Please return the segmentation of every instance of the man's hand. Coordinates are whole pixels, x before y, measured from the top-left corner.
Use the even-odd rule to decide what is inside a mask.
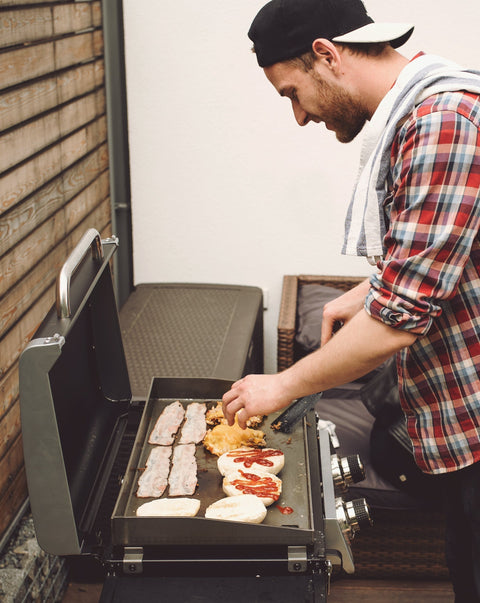
[[[362,309],[370,286],[368,278],[358,285],[339,297],[325,304],[322,320],[321,341],[322,346],[328,342],[332,336],[335,323],[338,322],[345,324]]]
[[[249,375],[241,379],[233,384],[231,389],[223,396],[223,413],[229,425],[233,425],[236,413],[238,413],[237,418],[238,423],[244,430],[248,418],[254,415],[261,414],[269,414],[279,410],[289,405],[294,398],[289,397],[286,389],[282,382],[282,373],[271,375]]]

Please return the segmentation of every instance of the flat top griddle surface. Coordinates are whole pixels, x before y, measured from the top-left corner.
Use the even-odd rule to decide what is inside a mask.
[[[160,399],[151,397],[146,404],[121,490],[112,518],[112,539],[114,543],[126,546],[165,545],[204,545],[209,544],[242,545],[261,542],[265,544],[312,544],[318,524],[318,509],[323,504],[318,500],[312,500],[311,479],[318,480],[319,476],[311,477],[312,468],[307,441],[315,437],[316,429],[314,415],[308,415],[289,435],[270,429],[278,414],[271,415],[258,427],[264,432],[267,447],[281,449],[285,455],[285,466],[278,475],[282,480],[282,493],[280,499],[267,508],[267,516],[261,524],[255,524],[209,519],[205,518],[205,510],[212,503],[225,497],[222,487],[222,478],[217,466],[218,457],[207,451],[201,443],[196,446],[196,453],[198,485],[192,498],[200,500],[200,508],[196,517],[136,517],[136,510],[142,504],[154,499],[137,497],[138,480],[152,447],[147,440],[159,416],[166,406],[179,398]],[[207,409],[216,406],[218,400],[179,399],[185,407],[192,402],[206,402]],[[282,507],[290,507],[294,511],[290,514],[282,514]],[[161,498],[169,497],[167,489]]]
[[[280,499],[268,508],[267,516],[263,523],[269,525],[292,525],[308,529],[310,525],[309,516],[309,503],[307,471],[303,431],[301,424],[292,434],[285,434],[272,430],[270,426],[275,417],[271,415],[257,429],[264,431],[267,447],[280,449],[285,455],[285,466],[278,475],[282,480],[282,493]],[[142,445],[137,447],[137,454],[133,453],[124,486],[124,491],[127,497],[124,515],[128,517],[136,517],[136,512],[139,506],[154,498],[137,498],[138,480],[154,445],[148,443],[148,438],[159,416],[166,406],[175,400],[169,399],[165,400],[153,399],[147,404],[136,442]],[[217,463],[218,457],[206,450],[203,444],[197,444],[196,449],[197,473],[198,485],[194,495],[188,498],[200,499],[200,508],[197,517],[204,517],[206,508],[215,501],[225,497],[222,488],[222,476],[218,470]],[[291,514],[283,514],[279,508],[288,506],[294,510]],[[186,408],[190,402],[206,402],[205,400],[180,400]],[[216,406],[217,401],[207,401],[207,410]],[[168,486],[161,498],[168,498]],[[174,445],[181,432],[181,427],[179,428]]]

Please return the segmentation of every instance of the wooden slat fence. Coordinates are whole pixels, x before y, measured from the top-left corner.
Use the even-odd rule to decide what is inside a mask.
[[[87,228],[94,227],[105,237],[111,235],[111,218],[105,96],[102,18],[100,1],[0,0],[0,538],[6,531],[27,497],[22,448],[19,400],[18,367],[19,356],[55,299],[55,279],[62,264]]]

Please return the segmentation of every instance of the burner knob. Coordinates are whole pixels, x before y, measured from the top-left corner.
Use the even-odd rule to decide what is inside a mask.
[[[336,501],[336,511],[337,519],[344,533],[352,540],[355,535],[362,527],[371,526],[373,523],[371,519],[369,509],[365,499],[364,498],[351,500],[345,503],[340,497]]]
[[[364,497],[359,499],[355,499],[346,503],[346,509],[350,524],[354,532],[359,531],[363,527],[371,526],[373,523],[371,519],[368,505]]]
[[[348,488],[349,485],[356,483],[365,479],[365,469],[359,455],[351,455],[346,457],[340,458],[336,455],[332,455],[331,460],[333,483],[334,481],[334,486],[340,493],[344,493]]]
[[[359,455],[351,455],[342,458],[340,462],[342,467],[342,471],[347,485],[353,483],[357,483],[365,479],[365,469]]]

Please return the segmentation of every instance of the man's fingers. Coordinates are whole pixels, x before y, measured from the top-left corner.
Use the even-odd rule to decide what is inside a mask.
[[[325,345],[331,338],[333,333],[334,319],[329,317],[324,314],[322,319],[321,334],[321,346]]]
[[[246,408],[242,408],[238,411],[237,415],[237,419],[239,426],[244,430],[247,426],[248,414],[245,409]]]
[[[243,408],[243,403],[237,398],[232,401],[226,403],[224,399],[222,406],[223,408],[223,413],[229,425],[233,425],[235,418],[236,413]]]

